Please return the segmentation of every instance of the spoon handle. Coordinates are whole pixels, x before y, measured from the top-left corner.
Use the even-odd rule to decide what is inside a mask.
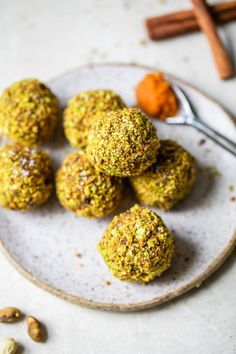
[[[236,143],[233,142],[221,134],[210,127],[200,120],[199,119],[195,119],[189,124],[194,127],[203,133],[211,139],[222,147],[224,148],[231,153],[236,156]]]

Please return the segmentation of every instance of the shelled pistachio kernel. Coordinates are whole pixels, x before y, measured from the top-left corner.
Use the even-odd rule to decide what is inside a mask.
[[[19,321],[23,316],[22,312],[20,310],[15,307],[8,307],[0,309],[0,322],[7,323],[13,323]]]
[[[122,280],[133,281],[140,281],[146,283],[161,275],[161,273],[170,267],[171,261],[173,255],[174,247],[173,239],[170,233],[160,217],[155,213],[147,208],[143,208],[136,204],[129,210],[114,217],[112,221],[106,230],[98,245],[98,249],[107,265],[113,274]]]
[[[19,144],[9,144],[0,148],[0,205],[5,208],[16,210],[28,210],[44,203],[48,199],[52,192],[53,186],[52,180],[53,174],[52,164],[48,154],[40,149],[26,147]]]
[[[134,108],[126,109],[99,114],[95,121],[88,137],[87,153],[90,160],[98,170],[108,175],[123,177],[137,175],[141,173],[154,163],[159,147],[159,138],[157,137],[155,128],[152,123],[145,114],[138,109]]]
[[[45,334],[44,329],[42,325],[35,317],[29,316],[27,317],[28,333],[30,337],[31,337],[33,341],[38,342],[44,342],[45,340]]]
[[[87,145],[87,140],[88,134],[90,130],[98,112],[105,112],[117,110],[126,107],[120,96],[110,90],[92,90],[90,91],[85,91],[81,92],[70,100],[68,106],[64,112],[64,124],[65,134],[68,140],[72,146],[77,147],[85,148]]]
[[[123,196],[124,180],[116,177],[105,176],[105,174],[97,172],[93,166],[87,158],[86,154],[82,151],[70,153],[65,159],[61,167],[57,173],[56,180],[56,185],[57,195],[60,202],[64,207],[80,216],[95,217],[102,217],[112,212],[119,204]]]
[[[36,79],[24,79],[13,84],[5,90],[0,97],[0,134],[7,137],[12,140],[28,146],[30,146],[41,143],[46,140],[52,135],[58,120],[59,103],[57,98],[50,90],[50,89]]]

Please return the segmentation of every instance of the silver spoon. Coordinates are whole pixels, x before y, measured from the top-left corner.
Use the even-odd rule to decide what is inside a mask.
[[[180,103],[180,114],[174,117],[169,117],[162,121],[168,124],[173,125],[186,125],[191,126],[202,132],[216,143],[231,153],[236,156],[236,144],[203,122],[195,113],[186,95],[180,87],[170,80],[168,80],[171,84],[172,87],[175,92]]]

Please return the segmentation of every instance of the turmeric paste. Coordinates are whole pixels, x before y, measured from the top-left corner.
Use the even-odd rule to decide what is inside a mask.
[[[158,72],[152,73],[146,75],[143,80],[139,83],[136,89],[136,96],[138,103],[139,107],[151,116],[156,117],[163,120],[168,117],[175,116],[178,111],[178,104],[176,96],[168,81],[165,80],[163,73]]]

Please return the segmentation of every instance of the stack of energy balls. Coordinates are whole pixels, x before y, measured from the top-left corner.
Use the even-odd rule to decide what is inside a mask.
[[[58,115],[59,105],[58,100],[47,87],[36,79],[27,79],[15,83],[5,90],[0,98],[0,135],[5,136],[14,142],[3,146],[0,150],[0,205],[7,209],[18,210],[28,210],[47,201],[53,190],[53,170],[51,161],[47,153],[36,146],[42,143],[51,137],[58,121]]]
[[[155,128],[150,119],[139,109],[126,107],[120,96],[109,90],[94,90],[80,93],[70,100],[64,112],[64,131],[69,142],[76,150],[67,155],[56,175],[56,190],[59,201],[64,207],[80,216],[99,218],[107,215],[114,211],[122,200],[125,184],[129,181],[139,201],[143,204],[157,207],[163,210],[169,210],[188,194],[195,180],[195,160],[188,152],[174,141],[167,140],[161,141],[157,135]],[[46,86],[34,79],[20,81],[6,89],[0,99],[0,133],[16,142],[0,148],[0,204],[7,209],[26,210],[43,203],[49,198],[53,188],[53,175],[51,162],[48,155],[36,146],[50,137],[57,123],[58,111],[58,100]],[[98,246],[99,251],[113,274],[122,280],[148,282],[154,279],[170,266],[174,248],[173,238],[160,217],[155,212],[135,204],[131,209],[114,217],[101,239]]]

